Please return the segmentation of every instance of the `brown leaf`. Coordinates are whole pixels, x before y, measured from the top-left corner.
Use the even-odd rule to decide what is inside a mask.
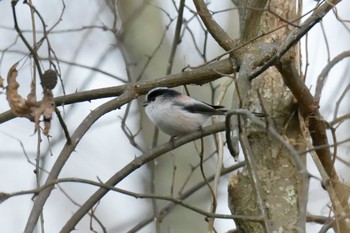
[[[35,130],[40,130],[40,117],[43,116],[44,126],[43,134],[48,135],[50,130],[51,124],[52,115],[55,110],[55,104],[52,92],[51,90],[46,88],[43,93],[44,95],[43,99],[39,107],[36,107],[35,84],[32,80],[31,85],[31,91],[28,95],[26,100],[18,93],[19,84],[16,80],[18,72],[17,69],[18,61],[9,70],[7,79],[8,85],[6,89],[7,97],[8,102],[12,111],[15,115],[20,116],[27,117],[35,122]]]
[[[43,134],[47,136],[49,134],[50,126],[51,128],[51,123],[52,115],[55,110],[55,104],[53,96],[52,91],[48,89],[44,90],[44,96],[41,104],[40,107],[35,110],[35,117],[34,122],[35,120],[35,127],[37,131],[40,127],[39,122],[40,124],[39,120],[41,115],[43,116],[44,126]]]
[[[16,68],[17,68],[18,63],[17,61],[10,69],[8,73],[7,79],[8,85],[6,89],[7,97],[8,102],[12,111],[15,115],[20,116],[31,118],[32,118],[31,112],[29,107],[26,102],[26,101],[18,92],[19,84],[16,80],[18,72]]]
[[[31,86],[31,90],[30,92],[27,96],[27,98],[26,102],[29,107],[35,107],[37,101],[36,96],[36,91],[35,84],[34,80],[32,80],[31,84],[30,88]],[[35,111],[34,110],[33,108],[31,112]]]

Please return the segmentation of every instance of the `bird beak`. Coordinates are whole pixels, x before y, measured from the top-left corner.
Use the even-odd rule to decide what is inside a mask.
[[[150,103],[148,101],[144,101],[143,103],[143,107],[145,107]]]

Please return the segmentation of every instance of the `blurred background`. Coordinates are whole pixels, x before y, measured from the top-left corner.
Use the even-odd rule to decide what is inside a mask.
[[[126,83],[159,78],[172,73],[177,73],[187,66],[198,66],[224,53],[205,30],[191,1],[186,1],[181,36],[172,63],[170,59],[180,1],[107,0],[103,1],[89,0],[72,1],[52,0],[48,1],[33,1],[32,3],[44,19],[51,47],[57,57],[56,63],[59,68],[61,81],[53,91],[55,96],[119,85]],[[105,181],[135,158],[143,153],[140,148],[145,150],[152,147],[155,128],[145,116],[142,106],[143,96],[130,104],[107,114],[97,121],[83,138],[63,169],[60,177],[74,177]],[[55,115],[49,138],[42,136],[40,143],[34,129],[34,124],[27,119],[18,117],[0,124],[0,192],[10,193],[35,188],[37,184],[34,172],[36,155],[40,155],[42,171],[40,179],[43,183],[65,142],[64,133]],[[134,192],[173,196],[185,192],[203,180],[198,167],[199,162],[198,149],[200,142],[194,142],[183,146],[135,171],[116,186]],[[313,92],[318,75],[325,65],[339,53],[350,49],[349,21],[341,23],[337,20],[334,13],[329,13],[320,24],[316,25],[302,41],[303,70],[307,70],[305,81]],[[96,207],[95,213],[107,232],[126,232],[142,221],[155,213],[170,202],[133,198],[116,192],[109,192]],[[0,74],[5,80],[11,66],[19,60],[18,72],[19,92],[24,96],[28,95],[33,74],[33,62],[26,47],[14,29],[14,21],[10,1],[0,1]],[[86,184],[64,183],[53,191],[44,208],[45,232],[58,232],[73,213],[97,188]],[[349,113],[349,59],[345,59],[330,72],[320,103],[322,116],[328,121],[333,121],[337,100],[344,94],[344,98],[339,107],[338,116]],[[177,205],[157,225],[154,221],[142,228],[139,232],[196,232],[206,232],[207,224],[203,216]],[[1,232],[22,232],[33,204],[32,195],[20,195],[0,203],[0,218]],[[207,2],[214,18],[232,38],[239,38],[238,11],[230,0]],[[71,135],[88,113],[108,100],[108,98],[59,107]],[[309,210],[312,214],[328,216],[328,194],[321,189],[319,181],[311,179]],[[213,104],[217,99],[220,85],[229,80],[224,78],[203,86],[188,86],[192,96]],[[16,7],[18,24],[27,40],[33,44],[33,28],[30,8],[20,1]],[[184,201],[208,211],[210,206],[210,191],[204,186]],[[215,143],[209,136],[205,144],[205,171],[209,177],[216,169]],[[227,204],[227,193],[229,174],[220,178],[217,213],[230,214]],[[343,179],[348,181],[349,143],[345,143],[337,149],[341,160],[336,165]],[[86,215],[76,228],[76,232],[103,232],[100,225]],[[219,233],[235,228],[233,220],[217,219],[214,226]],[[42,67],[49,69],[48,45],[44,42],[37,54],[42,58]],[[350,1],[344,1],[337,6],[338,16],[347,17],[350,12]],[[349,123],[344,123],[337,130],[340,141],[349,138]],[[9,110],[4,89],[0,93],[0,114]],[[35,21],[37,41],[43,37],[43,29],[40,20],[36,16]],[[133,146],[122,128],[123,118],[128,132],[135,136],[135,141],[139,148]],[[235,164],[229,153],[225,150],[223,166],[228,167]],[[303,12],[309,12],[317,3],[310,0],[303,3]],[[169,137],[159,132],[158,144],[169,141]],[[309,224],[307,232],[316,232],[320,227],[315,224]],[[224,99],[223,105],[229,106],[232,93],[228,92]],[[310,172],[318,177],[317,171],[309,161]],[[37,96],[41,100],[42,92],[38,83]]]

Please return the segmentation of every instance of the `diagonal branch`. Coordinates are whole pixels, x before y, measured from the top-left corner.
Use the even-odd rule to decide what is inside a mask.
[[[67,142],[56,161],[51,170],[45,183],[46,184],[50,183],[53,180],[57,179],[57,178],[66,162],[82,138],[92,125],[95,122],[102,116],[108,112],[112,111],[128,102],[132,100],[135,94],[133,90],[130,89],[125,91],[125,93],[119,97],[109,101],[103,104],[96,109],[91,112],[83,121],[75,131],[71,137],[71,143]],[[25,228],[25,233],[33,232],[39,217],[42,212],[45,203],[51,192],[53,187],[51,187],[42,191],[36,198]]]
[[[344,51],[332,59],[323,69],[319,75],[317,81],[315,92],[315,100],[319,102],[320,100],[323,86],[330,71],[333,67],[345,58],[350,57],[350,51]]]
[[[292,61],[285,60],[281,63],[277,65],[277,67],[282,76],[285,83],[291,91],[298,102],[300,108],[304,116],[308,117],[309,123],[309,129],[313,142],[313,146],[317,147],[323,145],[328,145],[328,141],[326,133],[325,125],[321,116],[318,110],[318,104],[303,81],[301,80],[297,69],[294,65]],[[330,152],[328,147],[324,147],[316,150],[322,163],[330,177],[336,178],[336,172],[333,165],[331,158]]]
[[[133,87],[138,94],[133,97],[135,98],[139,95],[145,94],[154,87],[166,86],[167,87],[176,87],[176,86],[192,84],[201,85],[220,78],[226,74],[231,74],[235,72],[234,68],[235,64],[232,59],[225,59],[223,60],[214,62],[206,65],[199,68],[165,76],[162,78],[122,85],[92,90],[79,92],[58,97],[55,98],[55,102],[56,106],[68,105],[70,104],[98,99],[118,96],[124,93],[126,89]],[[15,118],[11,111],[8,111],[0,114],[0,124]],[[41,104],[40,100],[37,104]]]
[[[207,29],[212,36],[219,45],[226,51],[228,51],[234,49],[235,45],[235,43],[221,27],[213,18],[206,5],[203,0],[193,0],[194,3],[196,7],[198,13]]]
[[[114,186],[121,181],[131,173],[143,165],[172,150],[178,147],[191,141],[214,133],[222,131],[226,128],[223,122],[205,128],[204,127],[202,131],[198,131],[182,137],[178,138],[171,143],[166,143],[154,148],[140,156],[137,157],[131,162],[112,176],[105,184],[107,185]],[[87,212],[110,190],[104,188],[100,188],[78,209],[66,223],[64,227],[59,231],[62,233],[66,233],[70,232],[75,229],[76,224],[80,221]]]
[[[282,63],[278,64],[277,67],[282,75],[285,84],[289,87],[297,101],[304,116],[307,117],[309,130],[313,145],[317,149],[315,150],[320,161],[330,179],[331,183],[334,187],[337,199],[342,200],[348,200],[349,195],[348,192],[344,192],[344,188],[341,181],[338,176],[333,163],[327,136],[326,131],[326,126],[321,115],[318,110],[318,105],[316,101],[305,84],[300,78],[298,71],[291,61],[285,59]],[[349,207],[346,201],[342,201],[343,206],[335,205],[335,202],[332,202],[335,211],[342,211],[339,209],[348,209]],[[340,224],[340,228],[346,231],[349,229],[350,221],[348,218]]]
[[[310,31],[317,23],[321,21],[324,16],[338,4],[342,0],[330,0],[326,1],[315,10],[312,15],[305,20],[300,26],[299,28],[295,28],[288,36],[287,38],[277,50],[277,51],[273,56],[268,58],[267,62],[263,64],[259,64],[256,66],[262,65],[254,70],[250,75],[249,78],[251,80],[255,78],[266,70],[271,66],[277,62],[288,50],[298,43],[300,39]]]

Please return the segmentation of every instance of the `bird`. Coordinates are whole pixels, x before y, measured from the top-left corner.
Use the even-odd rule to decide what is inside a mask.
[[[212,105],[198,100],[172,89],[165,87],[158,87],[148,91],[144,105],[146,114],[152,123],[156,126],[163,132],[173,137],[171,138],[185,135],[202,129],[202,125],[212,116],[217,115],[225,115],[226,110],[223,110],[224,106],[216,105]]]

